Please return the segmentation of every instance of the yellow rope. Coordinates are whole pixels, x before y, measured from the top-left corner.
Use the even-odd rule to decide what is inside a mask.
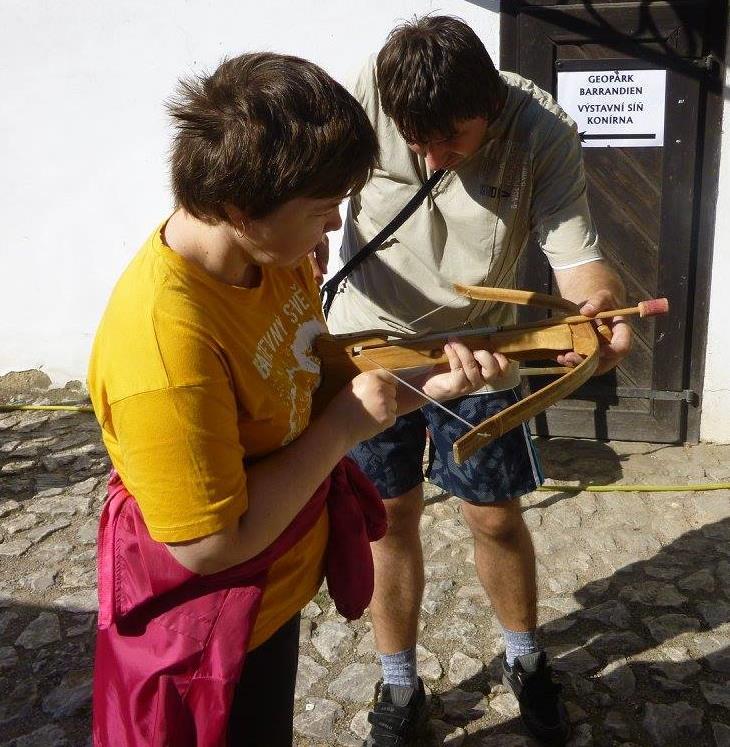
[[[730,482],[709,483],[680,485],[633,485],[629,484],[595,485],[588,484],[574,485],[563,485],[557,484],[543,485],[537,488],[537,491],[544,492],[651,492],[696,492],[718,490],[730,490]]]
[[[53,405],[22,405],[0,404],[0,411],[24,411],[28,410],[63,411],[86,412],[93,413],[93,408],[89,406]]]

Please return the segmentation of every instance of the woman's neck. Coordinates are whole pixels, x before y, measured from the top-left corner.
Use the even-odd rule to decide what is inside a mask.
[[[181,256],[194,263],[218,281],[231,285],[248,288],[257,287],[261,281],[261,268],[248,258],[235,235],[234,229],[227,223],[208,224],[192,216],[180,207],[172,215],[163,229],[163,239],[166,245]]]

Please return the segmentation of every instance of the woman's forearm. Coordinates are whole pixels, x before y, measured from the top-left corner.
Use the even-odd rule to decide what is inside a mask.
[[[191,542],[168,545],[168,549],[179,562],[191,571],[203,574],[210,574],[249,560],[270,545],[286,528],[310,499],[351,445],[340,430],[325,417],[316,419],[293,442],[247,467],[247,509],[238,521],[213,534]]]
[[[359,375],[334,398],[320,416],[311,422],[294,441],[248,466],[246,474],[248,507],[240,519],[216,533],[188,542],[168,545],[169,550],[180,563],[194,572],[208,574],[236,565],[255,556],[272,543],[297,515],[343,456],[357,443],[374,435],[394,422],[396,413],[395,384],[384,372],[368,372]]]

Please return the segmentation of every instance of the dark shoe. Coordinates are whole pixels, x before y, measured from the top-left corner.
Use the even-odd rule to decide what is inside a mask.
[[[539,741],[547,745],[564,745],[570,734],[570,724],[566,709],[560,698],[561,685],[552,681],[552,669],[547,663],[545,651],[530,653],[516,658],[511,668],[503,660],[503,683],[511,689],[518,701],[523,724],[529,733]]]
[[[404,747],[418,744],[417,740],[425,728],[428,712],[423,682],[419,677],[417,688],[378,683],[376,687],[373,710],[368,714],[368,720],[371,725],[371,732],[364,743],[365,747]]]

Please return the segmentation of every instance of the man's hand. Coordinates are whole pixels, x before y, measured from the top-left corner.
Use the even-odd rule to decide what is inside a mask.
[[[599,357],[599,365],[594,375],[600,375],[612,369],[629,353],[632,343],[632,329],[624,317],[618,316],[610,319],[605,319],[595,323],[599,329],[598,337],[600,344]],[[579,313],[588,317],[593,317],[599,312],[621,307],[622,303],[608,290],[601,290],[596,292],[581,305]],[[557,357],[557,362],[562,365],[572,367],[578,365],[584,358],[578,354],[571,352]]]
[[[424,393],[440,402],[469,394],[488,384],[493,384],[506,374],[510,366],[508,359],[501,353],[491,353],[485,350],[472,351],[457,340],[452,340],[443,347],[449,361],[447,371],[443,371],[443,367],[439,366],[424,377],[421,382]]]
[[[623,283],[617,273],[603,261],[599,260],[572,268],[554,271],[555,276],[561,296],[579,305],[579,313],[591,318],[600,312],[625,307],[625,291]],[[594,322],[599,329],[600,353],[599,365],[594,375],[599,375],[613,369],[630,351],[632,339],[632,330],[623,317],[614,317],[613,319],[601,320],[602,324]],[[557,357],[558,364],[572,367],[579,364],[583,357],[573,352]]]
[[[313,272],[315,280],[320,286],[323,282],[327,269],[329,258],[329,243],[328,236],[324,233],[322,239],[308,256]]]

